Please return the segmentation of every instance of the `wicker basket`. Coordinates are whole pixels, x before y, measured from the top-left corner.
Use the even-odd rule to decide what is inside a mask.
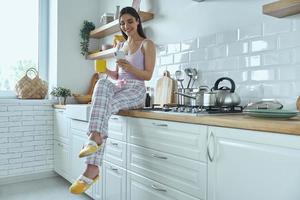
[[[26,72],[26,73],[16,84],[15,88],[17,96],[17,98],[24,99],[44,99],[47,94],[48,90],[48,83],[39,78],[38,71],[34,68],[29,68]],[[34,78],[30,78],[27,73],[31,71],[34,72],[35,77]]]

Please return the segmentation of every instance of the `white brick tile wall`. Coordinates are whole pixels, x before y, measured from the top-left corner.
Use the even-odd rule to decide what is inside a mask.
[[[176,43],[161,45],[161,51],[157,55],[159,61],[155,71],[156,77],[166,69],[170,70],[172,75],[178,69],[196,66],[199,72],[199,79],[196,83],[195,88],[200,84],[207,84],[210,88],[217,79],[223,76],[229,76],[235,81],[243,103],[247,103],[254,100],[258,100],[262,98],[271,98],[280,99],[283,103],[287,103],[284,108],[295,108],[295,98],[300,95],[300,83],[299,79],[300,75],[300,20],[287,18],[281,19],[265,19],[268,20],[263,23],[246,26],[224,32],[203,36],[197,36],[188,40],[179,41]],[[286,95],[279,92],[283,89],[287,90]],[[189,80],[186,75],[184,85]],[[185,53],[189,52],[189,60]],[[0,116],[5,117],[0,112]]]
[[[292,22],[291,20],[283,19],[278,19],[274,20],[270,20],[266,22],[263,23],[263,35],[271,35],[285,32],[289,32],[292,31]]]
[[[245,42],[239,42],[228,44],[228,56],[239,55],[241,55],[249,52],[249,45],[247,41],[243,41]]]
[[[252,40],[250,43],[250,50],[253,52],[266,51],[275,50],[277,47],[277,37],[266,37],[256,40]]]
[[[300,39],[299,34],[300,36],[300,31],[296,31],[298,32],[290,32],[285,34],[281,34],[279,37],[279,48],[282,49],[295,47],[300,46]]]
[[[282,51],[266,53],[262,55],[262,59],[263,65],[281,65],[288,64],[292,63],[292,53],[288,50],[284,51]]]
[[[198,46],[198,42],[197,38],[195,39],[194,39],[183,41],[181,43],[181,51],[193,50],[197,48]]]
[[[180,43],[175,43],[173,44],[168,44],[167,47],[167,54],[177,53],[180,52]]]
[[[177,63],[184,63],[189,62],[189,52],[182,52],[184,53],[180,53],[174,54],[174,61],[175,65]]]
[[[162,56],[160,59],[160,65],[164,65],[173,64],[173,55],[169,55],[167,56]]]
[[[216,44],[232,43],[237,41],[238,39],[238,28],[237,30],[229,31],[218,33],[217,32],[216,39]]]
[[[221,46],[208,47],[207,50],[207,55],[208,59],[213,59],[227,56],[227,46],[225,45],[219,45]]]
[[[212,35],[204,36],[198,38],[198,47],[201,48],[207,47],[211,46],[216,45],[217,39],[217,35],[215,34]]]
[[[51,105],[34,105],[34,102],[22,105],[22,103],[18,102],[19,103],[5,104],[0,105],[0,178],[5,177],[12,177],[20,175],[31,174],[47,171],[53,171],[53,109]]]
[[[239,40],[243,40],[253,38],[261,37],[262,35],[262,25],[260,24],[256,24],[254,25],[248,26],[240,28],[239,29],[238,31],[239,35]]]
[[[196,50],[190,52],[190,61],[193,62],[205,60],[207,57],[207,49],[205,48],[200,48]]]

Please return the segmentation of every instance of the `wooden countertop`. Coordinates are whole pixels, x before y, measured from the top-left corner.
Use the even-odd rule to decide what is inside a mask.
[[[222,127],[236,128],[252,130],[272,132],[288,134],[296,135],[300,135],[300,116],[299,116],[284,120],[278,119],[265,119],[250,117],[243,114],[239,114],[215,115],[200,115],[200,116],[180,114],[171,114],[167,113],[146,111],[134,110],[130,110],[126,111],[121,111],[117,114],[125,116],[143,118],[172,121],[190,123],[206,125],[210,125]]]

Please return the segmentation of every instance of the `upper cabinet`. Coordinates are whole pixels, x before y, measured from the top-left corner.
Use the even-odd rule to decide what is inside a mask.
[[[112,34],[120,31],[119,24],[119,20],[117,19],[94,30],[90,32],[90,38],[94,38],[99,39]],[[115,53],[115,48],[111,48],[113,49],[110,49],[94,53],[88,55],[87,58],[87,59],[92,60],[101,59],[105,59],[113,56],[114,51]],[[153,19],[154,15],[153,13],[140,11],[139,14],[141,18],[142,22],[144,22]]]
[[[280,0],[278,1],[264,5],[263,6],[263,13],[271,16],[280,18],[288,16],[293,15],[300,13],[300,0]]]

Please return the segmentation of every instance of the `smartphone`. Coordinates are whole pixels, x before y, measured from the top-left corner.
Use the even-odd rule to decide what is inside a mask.
[[[125,59],[125,52],[123,51],[118,51],[114,52],[114,55],[117,60],[121,59]]]

